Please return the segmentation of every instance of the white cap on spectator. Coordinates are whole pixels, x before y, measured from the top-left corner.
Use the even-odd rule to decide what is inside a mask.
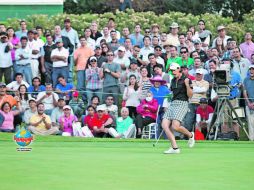
[[[226,28],[226,27],[222,25],[217,27],[217,31],[219,31]]]
[[[121,51],[125,52],[126,51],[125,47],[121,46],[117,49],[117,51]]]
[[[254,68],[254,64],[253,64],[249,66],[249,69]]]
[[[95,56],[91,56],[93,57],[90,57],[89,61],[96,60],[97,62],[97,58]]]
[[[65,105],[63,108],[63,110],[67,109],[71,110],[71,107],[69,105]]]
[[[204,74],[204,72],[202,68],[196,70],[196,74]]]
[[[105,111],[106,109],[106,107],[102,105],[98,105],[100,106],[97,106],[97,111]]]
[[[180,65],[177,63],[173,63],[175,62],[171,63],[170,68],[170,70],[173,70],[180,69]]]

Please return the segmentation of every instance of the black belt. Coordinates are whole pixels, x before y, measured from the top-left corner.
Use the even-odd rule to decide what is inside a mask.
[[[16,64],[19,66],[26,66],[31,64],[29,63],[25,64]]]

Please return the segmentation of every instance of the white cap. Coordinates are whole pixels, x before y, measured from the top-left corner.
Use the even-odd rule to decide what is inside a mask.
[[[173,70],[180,69],[180,65],[178,63],[172,62],[170,66],[170,70]]]
[[[121,51],[125,52],[126,51],[125,47],[121,46],[119,47],[118,47],[117,51]]]
[[[69,105],[65,105],[63,108],[63,110],[67,109],[71,110],[71,107]]]
[[[98,61],[96,60],[98,59],[94,56],[93,56],[89,58],[89,61],[94,60]]]
[[[251,64],[249,67],[249,69],[252,68],[254,68],[254,64]]]
[[[97,109],[95,110],[100,111],[105,111],[106,109],[106,107],[102,105],[97,106]]]
[[[204,74],[204,72],[202,68],[196,70],[196,74]]]
[[[217,27],[217,31],[219,31],[226,28],[226,27],[222,25]]]

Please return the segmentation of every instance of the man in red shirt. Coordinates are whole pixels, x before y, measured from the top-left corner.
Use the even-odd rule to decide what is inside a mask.
[[[197,108],[196,115],[196,121],[197,125],[196,126],[196,130],[198,130],[204,134],[204,137],[206,137],[207,133],[209,130],[209,126],[213,116],[214,110],[209,104],[208,106],[208,100],[205,98],[201,98],[200,100],[200,104]]]

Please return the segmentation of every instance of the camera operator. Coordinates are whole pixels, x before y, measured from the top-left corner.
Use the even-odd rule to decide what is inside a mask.
[[[4,75],[5,83],[9,84],[12,80],[12,66],[13,66],[12,62],[11,53],[11,49],[13,48],[12,44],[8,42],[7,32],[0,32],[0,81],[2,80],[2,76]]]

